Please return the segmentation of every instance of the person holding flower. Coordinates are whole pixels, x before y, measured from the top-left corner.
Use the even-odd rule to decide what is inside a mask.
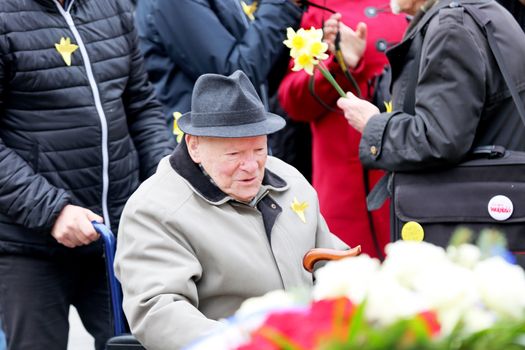
[[[473,0],[397,0],[392,2],[399,12],[415,16],[401,43],[389,50],[387,54],[392,66],[392,82],[393,110],[382,114],[377,107],[351,93],[347,97],[338,99],[337,105],[342,109],[349,124],[362,135],[359,147],[360,158],[365,167],[383,169],[389,171],[415,171],[448,167],[461,162],[476,146],[499,145],[511,150],[525,151],[525,120],[521,119],[517,107],[489,46],[485,34],[463,7],[463,3],[476,7],[490,19],[495,39],[504,60],[505,67],[517,88],[518,98],[525,101],[525,66],[522,59],[525,55],[525,34],[511,15],[495,1]]]
[[[284,119],[266,111],[253,85],[243,72],[237,71],[229,76],[205,74],[197,80],[193,94],[191,111],[179,117],[179,126],[186,134],[172,155],[162,160],[156,173],[137,190],[127,203],[121,219],[115,262],[115,272],[121,283],[124,297],[123,307],[133,333],[148,350],[175,350],[224,326],[219,320],[232,315],[244,300],[274,290],[313,286],[313,275],[302,268],[303,255],[315,247],[346,249],[346,245],[330,232],[319,210],[316,191],[295,168],[267,154],[267,135],[284,127]]]
[[[327,0],[324,5],[338,12],[332,15],[325,9],[311,6],[303,17],[301,25],[304,31],[313,27],[319,29],[324,28],[324,35],[329,51],[326,59],[320,57],[317,69],[307,65],[303,71],[297,64],[295,70],[291,69],[285,77],[279,89],[279,100],[286,111],[293,120],[310,122],[313,136],[313,184],[318,192],[321,210],[331,230],[349,245],[361,244],[364,252],[374,257],[383,256],[383,247],[389,240],[389,214],[387,205],[375,212],[369,212],[366,207],[366,194],[383,173],[379,171],[368,171],[363,168],[358,157],[358,147],[360,136],[346,121],[343,114],[335,105],[340,94],[322,71],[331,73],[342,90],[352,91],[365,99],[371,99],[373,92],[374,79],[382,72],[387,61],[384,52],[387,47],[400,40],[407,25],[405,17],[392,15],[388,7],[388,3],[380,0],[346,1]]]

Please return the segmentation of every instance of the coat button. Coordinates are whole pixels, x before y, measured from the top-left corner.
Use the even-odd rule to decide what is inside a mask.
[[[273,203],[270,205],[272,209],[276,209],[277,208],[276,204]]]
[[[371,146],[370,149],[370,153],[374,156],[376,156],[378,152],[378,150],[376,146]]]

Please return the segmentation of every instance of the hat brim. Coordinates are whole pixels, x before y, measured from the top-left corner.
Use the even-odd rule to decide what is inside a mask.
[[[194,127],[191,123],[191,112],[187,112],[178,119],[177,124],[180,129],[186,134],[198,136],[203,136],[225,138],[234,138],[251,137],[271,134],[281,129],[285,126],[286,122],[282,117],[272,113],[266,112],[266,119],[260,122],[238,125],[228,126]]]

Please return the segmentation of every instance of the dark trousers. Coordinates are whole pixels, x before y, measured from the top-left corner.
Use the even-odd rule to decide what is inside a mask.
[[[81,256],[62,258],[40,258],[12,255],[0,255],[0,317],[6,334],[8,350],[67,350],[69,326],[68,318],[70,304],[75,306],[86,329],[95,339],[96,350],[103,350],[107,339],[112,335],[110,310],[104,262],[101,256]]]

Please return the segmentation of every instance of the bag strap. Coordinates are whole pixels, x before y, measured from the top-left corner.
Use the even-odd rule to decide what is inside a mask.
[[[525,104],[519,95],[516,84],[512,79],[504,63],[504,59],[496,40],[492,21],[484,13],[474,6],[464,4],[463,7],[466,11],[482,29],[488,41],[489,46],[496,60],[498,66],[503,76],[505,82],[509,89],[523,123],[525,126]],[[450,6],[457,3],[453,2]]]
[[[412,115],[415,114],[415,92],[417,84],[419,73],[420,64],[421,56],[423,41],[423,34],[420,30],[416,35],[413,41],[416,48],[414,58],[415,65],[414,69],[410,69],[408,80],[408,84],[406,90],[406,94],[403,103],[403,110],[404,112]]]
[[[333,113],[335,113],[343,115],[343,113],[341,109],[331,107],[328,103],[323,100],[315,91],[315,79],[314,75],[311,75],[309,79],[308,86],[309,91],[316,101],[327,110]]]

